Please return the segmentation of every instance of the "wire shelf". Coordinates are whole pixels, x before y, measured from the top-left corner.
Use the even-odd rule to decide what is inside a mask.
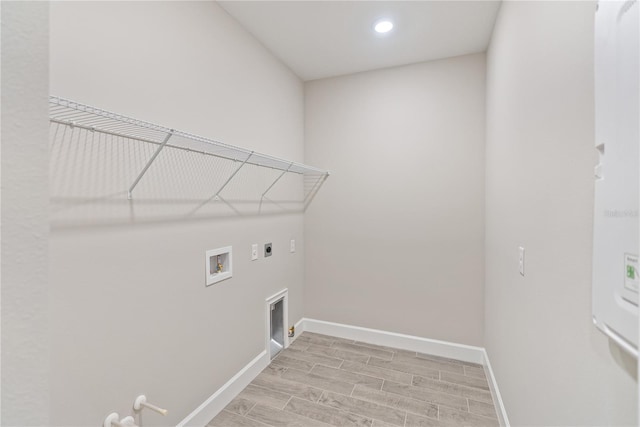
[[[239,166],[233,171],[221,187],[217,190],[216,196],[229,184],[244,165],[252,165],[282,171],[264,193],[263,197],[287,173],[299,174],[305,176],[305,180],[310,179],[315,182],[321,183],[329,176],[328,171],[299,163],[286,160],[231,145],[185,132],[176,130],[83,104],[56,96],[50,96],[50,122],[100,133],[137,140],[156,145],[155,151],[129,188],[128,193],[130,199],[134,189],[160,153],[165,147],[212,156],[237,162]]]

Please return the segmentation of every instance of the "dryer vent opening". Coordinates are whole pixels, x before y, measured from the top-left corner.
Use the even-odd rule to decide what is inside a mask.
[[[280,299],[270,305],[270,354],[272,359],[283,349],[285,344],[284,315],[284,299]]]

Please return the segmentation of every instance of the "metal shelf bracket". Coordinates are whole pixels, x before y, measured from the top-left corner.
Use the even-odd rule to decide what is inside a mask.
[[[264,192],[261,197],[262,200],[265,196],[286,173],[290,170],[294,163],[292,161],[288,168],[281,173],[272,183]]]
[[[128,190],[128,194],[127,196],[130,201],[132,198],[132,193],[134,189],[137,185],[143,176],[157,157],[162,150],[167,144],[174,132],[172,129],[167,135],[163,142],[160,144],[154,153]]]
[[[254,153],[254,151],[251,151],[249,155],[242,163],[229,177],[225,182],[218,190],[215,194],[214,196],[214,200],[219,200],[219,195],[224,188],[228,185],[235,176],[242,168],[252,156]]]

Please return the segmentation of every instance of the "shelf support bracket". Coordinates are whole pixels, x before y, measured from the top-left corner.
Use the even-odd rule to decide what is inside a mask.
[[[225,182],[214,195],[214,200],[219,200],[219,195],[222,191],[229,183],[252,156],[254,153],[254,151],[251,151],[249,155],[242,163],[229,177]]]
[[[281,173],[265,191],[262,195],[261,198],[262,200],[265,196],[286,173],[290,170],[294,163],[292,162],[291,162],[288,168]]]
[[[128,191],[128,199],[131,200],[132,198],[132,192],[151,165],[155,160],[164,147],[165,147],[169,140],[174,134],[174,130],[172,129],[165,138],[164,140],[156,150],[145,166],[139,174],[131,186]]]

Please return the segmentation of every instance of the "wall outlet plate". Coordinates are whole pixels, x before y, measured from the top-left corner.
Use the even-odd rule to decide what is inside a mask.
[[[270,257],[272,254],[272,243],[266,243],[265,246],[265,250],[264,257]]]
[[[290,252],[293,253],[296,251],[295,240],[296,239],[291,239],[290,242]]]

